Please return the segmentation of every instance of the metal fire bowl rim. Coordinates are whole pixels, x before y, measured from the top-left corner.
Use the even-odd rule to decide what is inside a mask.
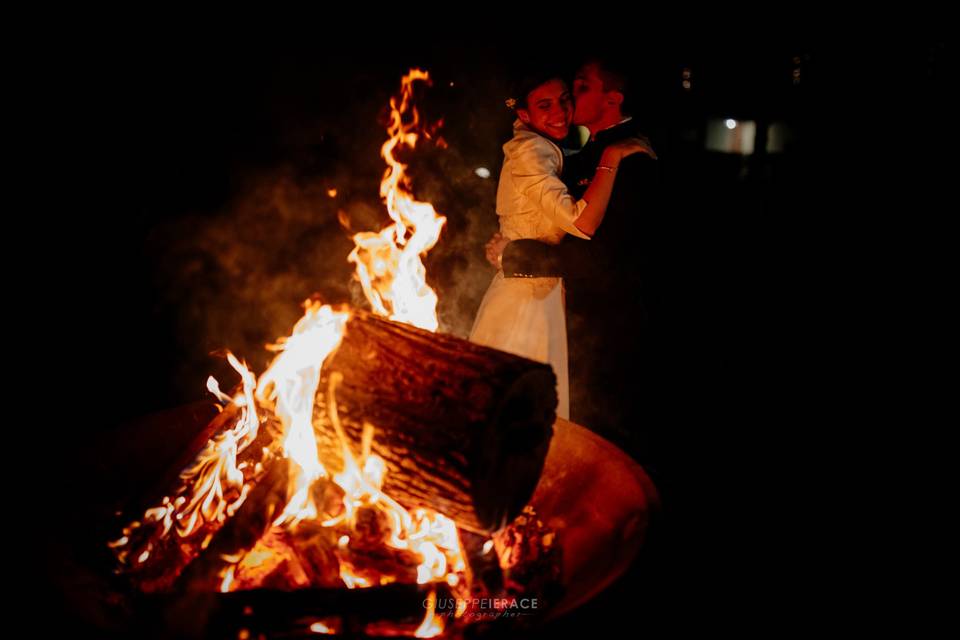
[[[562,579],[565,595],[550,611],[549,618],[556,618],[582,605],[596,596],[626,572],[642,547],[653,515],[660,507],[659,493],[644,468],[614,444],[582,426],[558,417],[542,475],[530,502],[541,520],[557,533],[562,555]]]

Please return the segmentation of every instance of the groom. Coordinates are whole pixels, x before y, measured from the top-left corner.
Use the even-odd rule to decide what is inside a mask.
[[[620,161],[614,189],[603,223],[590,240],[567,237],[556,247],[533,240],[519,240],[506,245],[502,254],[502,266],[506,277],[541,276],[563,276],[566,285],[571,405],[571,419],[627,447],[643,463],[649,448],[648,433],[656,427],[662,396],[664,346],[658,335],[660,290],[658,256],[661,252],[656,187],[658,170],[655,155],[635,154]],[[574,123],[589,129],[590,139],[577,154],[566,158],[562,177],[574,199],[579,199],[587,189],[606,145],[630,137],[646,137],[639,121],[631,116],[630,91],[626,75],[608,63],[593,60],[579,68],[573,84],[575,106]]]

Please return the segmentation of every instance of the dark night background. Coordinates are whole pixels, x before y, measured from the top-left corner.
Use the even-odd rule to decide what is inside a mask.
[[[440,295],[442,329],[464,337],[493,271],[483,261],[483,243],[496,228],[493,194],[512,118],[502,104],[516,49],[477,38],[447,39],[412,45],[239,47],[127,42],[80,48],[59,60],[53,75],[62,101],[55,128],[65,134],[50,151],[64,176],[55,188],[57,215],[41,222],[45,259],[57,267],[44,278],[43,297],[72,312],[40,321],[64,332],[50,344],[72,372],[55,393],[56,402],[88,410],[60,421],[56,442],[78,496],[86,487],[82,467],[97,469],[97,443],[123,437],[122,425],[143,416],[205,398],[205,379],[212,373],[227,387],[235,380],[216,352],[227,347],[261,372],[268,361],[263,345],[290,331],[304,298],[316,292],[332,302],[357,300],[346,258],[353,244],[336,219],[340,209],[349,215],[354,230],[379,229],[387,219],[378,200],[385,106],[409,67],[424,66],[435,80],[422,102],[429,117],[443,117],[447,149],[425,148],[411,161],[416,192],[449,219],[440,241],[427,260],[428,278]],[[840,313],[833,290],[817,292],[813,272],[826,261],[841,232],[832,219],[844,205],[831,192],[836,166],[854,161],[831,136],[848,112],[839,92],[859,64],[871,65],[871,54],[800,40],[748,45],[625,44],[612,50],[640,79],[640,114],[655,127],[662,168],[662,214],[682,220],[688,239],[684,300],[688,404],[678,408],[677,432],[658,435],[654,477],[664,491],[664,517],[649,546],[627,576],[603,595],[559,624],[565,632],[622,628],[716,628],[775,615],[790,597],[771,585],[802,570],[815,551],[792,541],[808,531],[783,508],[797,497],[795,470],[821,427],[805,428],[807,403],[789,396],[797,381],[781,365],[816,342],[816,313]],[[909,79],[921,137],[920,158],[930,158],[937,146],[926,137],[946,113],[941,100],[944,45],[921,42],[896,51],[897,68]],[[717,118],[787,126],[791,136],[778,152],[744,155],[707,150],[708,122]],[[582,54],[612,51],[593,41],[571,42],[569,50],[549,55],[571,70]],[[50,572],[56,576],[67,553],[57,531],[50,534]],[[91,544],[100,534],[78,524],[73,536]],[[831,302],[813,313],[806,303],[821,293]],[[74,613],[65,618],[66,629],[85,618]],[[487,181],[473,173],[478,166],[492,171]],[[684,69],[690,69],[690,90],[682,87]]]

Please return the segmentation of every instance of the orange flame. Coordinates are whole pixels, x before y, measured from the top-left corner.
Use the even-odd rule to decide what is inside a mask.
[[[380,514],[386,524],[382,544],[395,549],[412,552],[418,560],[416,581],[420,584],[443,581],[456,586],[467,568],[455,523],[444,516],[422,508],[409,511],[382,491],[387,469],[383,459],[371,453],[374,434],[374,425],[365,424],[361,438],[359,456],[355,454],[340,421],[336,399],[336,389],[344,376],[336,371],[329,375],[327,415],[339,442],[343,470],[330,479],[344,491],[342,512],[319,523],[340,533],[336,553],[340,561],[340,577],[347,588],[362,588],[391,583],[397,577],[384,574],[375,579],[355,573],[348,560],[352,535],[358,528],[357,516],[361,509],[371,509]],[[244,369],[238,369],[244,377],[244,393],[232,400],[244,408],[272,406],[284,426],[283,450],[291,465],[291,482],[288,503],[273,525],[293,528],[301,521],[320,517],[310,490],[314,482],[330,476],[319,458],[313,420],[313,409],[323,363],[341,341],[349,320],[349,312],[334,312],[331,307],[307,302],[306,312],[289,336],[270,348],[280,352],[256,385],[256,379]],[[230,591],[235,585],[235,568],[244,566],[248,575],[252,567],[271,565],[271,547],[259,544],[240,556],[226,559],[232,564],[222,573],[221,591]],[[206,495],[209,503],[232,511],[236,506],[224,503],[221,492],[211,492],[202,484],[196,485],[191,505]],[[226,435],[249,441],[250,429],[255,428],[257,422],[248,418],[256,412],[244,411],[236,429]],[[235,460],[235,452],[230,455],[200,457],[208,465]],[[214,380],[208,384],[212,392],[220,393]],[[216,474],[209,473],[204,477],[217,478]],[[232,358],[235,367],[243,367]]]
[[[382,147],[381,154],[388,165],[379,191],[393,224],[376,233],[364,232],[354,235],[355,248],[347,260],[356,264],[356,274],[374,311],[391,319],[433,331],[439,327],[436,311],[438,299],[436,293],[426,282],[426,270],[421,259],[437,242],[446,218],[438,214],[430,203],[417,201],[411,192],[410,179],[406,172],[407,166],[396,159],[394,153],[399,144],[413,149],[422,131],[419,113],[413,104],[413,83],[418,80],[430,83],[428,72],[413,68],[402,80],[400,99],[392,98],[388,139]]]
[[[417,509],[412,514],[381,490],[387,467],[382,458],[371,453],[374,427],[365,423],[361,441],[361,453],[359,461],[354,456],[340,422],[336,404],[335,391],[342,378],[340,372],[333,372],[329,378],[328,399],[329,418],[341,444],[344,470],[334,477],[334,482],[344,490],[344,509],[341,514],[322,523],[324,527],[340,527],[352,532],[357,526],[356,516],[360,508],[371,508],[385,516],[389,528],[383,543],[392,548],[411,551],[421,559],[417,569],[417,582],[421,584],[444,579],[448,580],[458,572],[463,572],[466,566],[455,523],[448,518],[425,509]],[[346,562],[341,562],[341,578],[349,588],[373,586],[367,578],[355,574]],[[339,546],[341,550],[349,549],[350,535],[341,535]],[[391,581],[390,576],[382,576],[379,585]]]
[[[162,535],[166,537],[173,529],[181,538],[191,536],[206,523],[221,522],[234,514],[247,497],[249,486],[245,484],[242,469],[237,463],[237,455],[253,442],[258,433],[259,423],[253,396],[256,380],[252,373],[233,354],[228,354],[228,362],[241,376],[244,390],[232,399],[220,392],[218,382],[212,376],[208,380],[208,389],[221,400],[240,407],[239,417],[234,426],[208,441],[205,447],[180,475],[181,484],[174,497],[164,496],[159,506],[146,510],[143,522],[156,525],[162,529]],[[118,558],[124,563],[129,556],[126,546],[131,532],[141,526],[141,522],[134,522],[123,529],[123,537],[108,544],[113,549],[118,550]],[[148,561],[154,542],[149,541],[136,558],[137,565]]]
[[[414,634],[416,638],[433,638],[443,633],[445,627],[443,619],[439,616],[435,615],[436,603],[436,590],[431,590],[427,600],[427,610],[423,621]]]
[[[233,426],[210,440],[191,465],[181,473],[179,490],[145,513],[144,520],[164,537],[172,531],[184,538],[200,532],[205,523],[222,522],[235,514],[251,490],[250,478],[263,470],[260,462],[249,470],[237,457],[257,439],[262,415],[273,412],[282,425],[282,451],[291,469],[285,507],[273,523],[274,531],[292,530],[308,519],[334,531],[340,578],[348,588],[363,588],[396,581],[399,576],[355,569],[350,561],[352,540],[362,540],[359,515],[374,513],[384,524],[380,543],[415,558],[417,584],[443,582],[456,587],[466,575],[466,565],[455,522],[423,507],[409,511],[382,491],[388,465],[372,451],[375,426],[365,423],[360,443],[351,443],[340,422],[335,394],[342,377],[339,371],[329,374],[327,417],[339,441],[342,469],[333,478],[319,458],[313,409],[323,367],[344,336],[351,314],[310,300],[290,335],[267,347],[278,353],[259,380],[231,353],[226,358],[242,379],[242,389],[232,398],[223,393],[214,377],[208,378],[207,389],[225,405],[233,405],[239,415]],[[429,81],[428,73],[413,69],[402,81],[401,96],[391,99],[390,137],[380,151],[388,166],[381,185],[381,196],[394,223],[378,233],[359,233],[354,236],[356,246],[349,258],[376,313],[435,332],[437,328],[437,294],[427,285],[422,257],[436,244],[445,221],[429,204],[414,199],[405,166],[393,157],[398,144],[413,148],[422,131],[418,112],[413,105],[413,81]],[[219,591],[226,592],[239,588],[283,563],[283,545],[267,534],[251,548],[223,559],[229,564],[220,574]],[[321,516],[310,489],[320,480],[334,483],[343,490],[343,510]],[[153,538],[134,551],[129,543],[143,523],[134,522],[123,529],[123,537],[109,544],[123,563],[133,554],[140,565],[151,557]],[[434,637],[444,632],[443,619],[435,614],[436,592],[435,588],[416,637]],[[316,633],[336,632],[335,626],[318,621],[310,629]],[[301,574],[296,584],[309,584],[309,577]],[[201,547],[205,549],[213,534],[208,531]]]
[[[332,635],[338,634],[338,630],[339,625],[335,624],[330,620],[325,621],[327,622],[320,621],[312,623],[309,628],[310,631],[317,634]]]
[[[334,312],[331,307],[314,302],[306,304],[306,313],[296,325],[291,336],[270,347],[281,352],[263,375],[257,388],[257,397],[262,402],[273,402],[284,429],[283,453],[291,460],[291,477],[294,484],[291,498],[276,524],[298,521],[305,518],[316,518],[317,512],[309,493],[310,486],[317,479],[328,475],[318,457],[313,422],[313,406],[322,366],[327,357],[340,343],[350,313]]]

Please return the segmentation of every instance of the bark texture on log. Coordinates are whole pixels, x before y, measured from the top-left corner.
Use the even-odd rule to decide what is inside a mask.
[[[425,507],[453,518],[462,529],[486,534],[508,523],[527,503],[539,480],[552,434],[556,403],[555,378],[549,366],[455,338],[380,319],[366,312],[354,311],[341,344],[324,366],[314,413],[320,458],[331,474],[343,470],[342,446],[331,419],[328,390],[331,377],[343,376],[334,390],[340,421],[350,448],[359,455],[366,423],[374,426],[372,449],[388,465],[383,491],[409,508]],[[126,572],[142,592],[168,590],[190,564],[185,583],[202,584],[223,565],[222,559],[249,550],[266,531],[285,499],[287,461],[278,456],[281,438],[279,420],[262,414],[258,438],[238,456],[249,493],[238,512],[223,521],[205,522],[186,538],[172,530],[164,536],[162,522],[149,521],[129,532],[130,541],[125,550]],[[219,439],[240,417],[236,407],[230,406],[197,433],[189,449],[192,457],[208,438]],[[358,569],[371,560],[358,553]],[[177,500],[176,484],[168,494],[171,502]],[[161,486],[155,486],[150,497],[160,496]],[[189,500],[190,488],[179,489]]]
[[[340,445],[329,419],[328,384],[335,371],[344,376],[335,393],[339,416],[355,455],[359,452],[364,423],[374,425],[373,451],[388,464],[384,492],[407,506],[424,506],[453,518],[459,526],[482,534],[494,531],[517,515],[530,498],[541,474],[552,433],[557,401],[555,376],[550,366],[445,335],[432,333],[355,310],[341,344],[324,367],[317,398],[315,420],[321,427],[318,436],[322,462],[337,471],[342,464]]]

